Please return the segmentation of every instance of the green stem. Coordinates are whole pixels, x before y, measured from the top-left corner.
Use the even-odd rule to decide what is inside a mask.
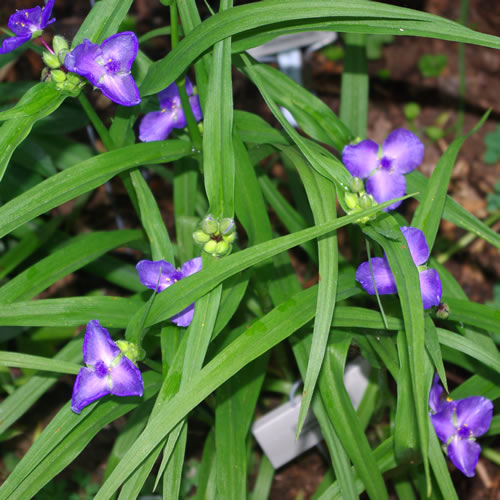
[[[450,257],[467,246],[474,241],[477,237],[476,233],[469,232],[457,241],[458,242],[450,247],[447,252],[440,254],[436,259],[441,265],[448,261]],[[500,211],[497,211],[487,218],[484,222],[487,226],[491,226],[500,219]]]
[[[93,108],[89,101],[83,93],[80,93],[79,100],[81,105],[91,122],[98,134],[107,150],[110,151],[114,148],[114,144],[112,140],[108,130],[102,121]]]
[[[183,79],[177,81],[178,88],[181,102],[185,116],[188,128],[194,148],[199,151],[201,151],[202,145],[202,140],[200,132],[192,111],[188,96],[185,89],[185,78],[181,78]]]

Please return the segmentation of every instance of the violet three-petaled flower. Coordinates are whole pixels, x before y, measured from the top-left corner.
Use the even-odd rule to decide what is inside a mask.
[[[438,272],[434,269],[426,269],[425,264],[429,257],[430,252],[424,235],[422,231],[416,228],[410,227],[400,227],[401,230],[407,242],[414,264],[419,267],[419,275],[421,292],[424,309],[428,309],[433,306],[438,306],[441,300],[442,294],[442,288],[440,278]],[[392,294],[398,293],[395,279],[385,255],[383,258],[377,257],[371,259],[371,265],[373,272],[373,279],[370,268],[370,262],[365,262],[360,265],[356,272],[356,279],[370,295],[375,295],[375,286],[379,295]]]
[[[493,405],[489,399],[479,396],[472,396],[454,401],[449,398],[443,401],[439,399],[443,390],[438,381],[435,376],[428,403],[431,408],[430,417],[439,440],[446,444],[448,455],[453,464],[467,477],[473,477],[475,474],[474,470],[478,461],[481,448],[479,444],[475,442],[475,438],[485,434],[488,430],[492,421]]]
[[[48,0],[44,8],[37,6],[31,9],[20,10],[11,15],[8,22],[8,27],[16,36],[5,39],[0,48],[0,54],[4,54],[14,50],[31,39],[34,35],[38,36],[45,27],[55,22],[56,18],[50,18],[55,0]]]
[[[199,256],[184,263],[180,269],[176,269],[173,265],[164,260],[155,261],[145,260],[140,261],[136,266],[141,283],[145,286],[158,292],[162,291],[184,278],[201,270],[202,266],[202,260]],[[169,319],[179,326],[186,327],[191,323],[194,311],[194,303]]]
[[[143,118],[140,124],[139,131],[139,139],[143,142],[148,142],[166,139],[174,128],[182,129],[187,126],[187,123],[180,99],[178,87],[175,81],[157,95],[161,110],[147,113]],[[192,83],[188,77],[186,77],[185,86],[189,101],[195,119],[198,123],[203,117],[201,107],[198,95],[193,95],[194,90]]]
[[[344,148],[342,154],[342,160],[348,170],[352,175],[366,180],[366,190],[379,203],[403,196],[406,192],[406,181],[404,175],[412,171],[422,162],[424,154],[424,145],[415,134],[403,128],[395,130],[389,134],[380,148],[378,144],[370,140],[364,140],[354,145],[349,145]],[[383,210],[387,211],[397,208],[402,202],[398,201]]]
[[[131,67],[138,51],[138,41],[136,35],[132,32],[122,32],[109,37],[98,46],[86,39],[65,56],[64,66],[70,71],[78,74],[88,79],[95,87],[99,88],[106,97],[123,106],[134,106],[141,102],[140,94],[131,73]]]
[[[144,391],[144,385],[141,372],[133,362],[120,352],[119,348],[111,338],[107,329],[101,326],[98,320],[91,320],[87,325],[83,345],[83,359],[87,367],[82,367],[77,376],[73,389],[71,408],[75,413],[80,413],[83,408],[100,398],[109,394],[120,396],[142,396]]]

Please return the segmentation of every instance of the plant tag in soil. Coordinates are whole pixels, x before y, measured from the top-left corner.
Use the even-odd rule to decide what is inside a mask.
[[[282,466],[316,445],[323,439],[319,425],[312,412],[308,412],[302,431],[298,439],[296,439],[296,429],[302,396],[298,395],[287,403],[281,405],[255,421],[252,430],[253,435],[263,450],[275,469]],[[354,407],[358,407],[368,384],[369,364],[364,358],[358,357],[349,363],[346,368],[344,378],[345,385]]]

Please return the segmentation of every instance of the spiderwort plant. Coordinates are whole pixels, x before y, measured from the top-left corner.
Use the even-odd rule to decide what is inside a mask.
[[[415,134],[405,129],[397,129],[388,135],[381,147],[372,140],[365,140],[353,145],[347,145],[342,152],[342,161],[350,173],[355,177],[366,179],[366,192],[374,198],[379,204],[405,195],[406,193],[406,181],[404,175],[412,171],[421,164],[424,154],[424,145]],[[388,211],[396,208],[401,204],[399,200],[383,210]]]
[[[118,104],[125,106],[135,106],[141,102],[139,91],[131,74],[131,68],[138,51],[138,41],[136,35],[132,32],[121,32],[106,39],[99,46],[86,39],[67,54],[64,60],[64,64],[67,70],[78,74],[86,78],[107,97]]]
[[[475,438],[480,437],[488,431],[492,420],[493,412],[493,405],[490,399],[479,396],[472,396],[454,401],[450,398],[442,399],[443,389],[439,382],[439,377],[436,373],[429,396],[430,417],[438,438],[446,445],[448,455],[452,463],[467,477],[473,477],[475,474],[474,470],[477,464],[481,450],[480,445],[475,442]]]
[[[141,283],[145,286],[158,292],[162,291],[184,278],[193,274],[201,270],[202,266],[202,260],[199,256],[184,263],[180,269],[176,269],[171,263],[163,260],[156,261],[144,260],[140,261],[136,266]],[[169,319],[179,326],[186,327],[191,323],[193,317],[195,304],[193,303],[179,313]]]
[[[416,228],[410,227],[401,227],[401,231],[408,245],[414,264],[418,267],[419,273],[421,293],[424,309],[428,309],[433,306],[437,306],[441,303],[442,291],[441,281],[438,272],[434,269],[427,269],[425,265],[429,257],[430,252],[424,235],[422,231]],[[359,266],[356,272],[356,279],[367,292],[371,295],[375,295],[377,291],[378,295],[392,294],[396,294],[397,290],[396,283],[387,259],[384,255],[384,258],[378,257],[371,258],[371,266],[370,261],[364,262]]]
[[[20,10],[11,15],[8,22],[8,28],[16,35],[4,40],[0,48],[0,54],[4,54],[12,51],[19,47],[33,38],[41,36],[43,30],[49,25],[55,22],[55,18],[51,16],[55,0],[48,0],[44,8],[37,6],[33,8]]]
[[[107,329],[101,326],[98,320],[93,320],[88,323],[84,337],[83,350],[83,359],[87,366],[81,368],[74,383],[71,408],[76,413],[80,413],[82,409],[98,399],[110,394],[118,396],[142,396],[144,391],[144,385],[141,373],[133,361],[123,354],[119,347],[111,338]],[[128,349],[129,357],[132,350]]]
[[[186,118],[182,106],[177,85],[175,81],[157,95],[161,110],[147,113],[141,120],[139,131],[139,139],[143,142],[148,142],[160,140],[166,140],[174,128],[181,129],[187,126]],[[191,108],[196,122],[200,122],[203,118],[200,101],[198,95],[194,94],[194,88],[190,79],[186,77],[185,82],[185,86]]]

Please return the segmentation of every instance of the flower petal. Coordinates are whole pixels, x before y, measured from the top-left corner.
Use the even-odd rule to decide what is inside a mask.
[[[185,82],[185,86],[186,92],[188,96],[192,96],[193,94],[193,85],[189,77],[187,76],[186,75]]]
[[[170,318],[171,321],[179,326],[184,327],[189,326],[193,318],[195,304],[194,303],[189,306],[179,313],[175,315]]]
[[[139,139],[143,142],[148,142],[161,140],[165,140],[169,135],[175,126],[174,113],[170,111],[157,111],[155,112],[151,112],[146,114],[141,121],[139,129]]]
[[[155,290],[158,285],[158,292],[162,291],[174,283],[170,278],[176,271],[175,267],[167,261],[161,260],[158,261],[142,260],[136,266],[141,283],[148,288]],[[161,271],[161,277],[158,284],[158,280]]]
[[[366,181],[365,185],[367,193],[371,194],[378,203],[382,203],[402,196],[406,193],[406,182],[404,176],[395,172],[391,172],[383,169],[377,169]],[[383,211],[388,211],[396,208],[403,202],[399,201],[392,204]]]
[[[412,227],[402,226],[401,230],[408,244],[409,249],[414,263],[418,266],[425,264],[428,259],[430,254],[429,249],[424,233],[420,229]]]
[[[472,396],[456,402],[457,424],[458,427],[466,427],[471,430],[474,437],[480,436],[487,432],[490,426],[493,414],[493,404],[489,399],[479,396]]]
[[[180,99],[177,84],[173,82],[166,88],[160,92],[159,92],[157,96],[161,107],[163,108],[170,107],[174,99]]]
[[[187,261],[182,265],[181,270],[182,273],[184,277],[186,277],[195,273],[201,270],[202,268],[202,259],[201,257],[197,257]]]
[[[64,65],[68,71],[76,73],[88,79],[93,85],[98,86],[99,82],[105,71],[104,67],[97,62],[97,60],[102,58],[102,53],[100,47],[86,39],[84,41],[67,54],[64,61]]]
[[[112,382],[111,394],[118,396],[142,396],[144,391],[144,384],[141,373],[137,366],[129,359],[125,356],[122,356],[118,364],[111,369],[111,374],[110,374]]]
[[[421,292],[424,309],[428,309],[433,306],[437,306],[440,304],[442,296],[442,290],[441,281],[438,272],[434,269],[427,269],[419,273]]]
[[[400,128],[393,131],[385,140],[382,147],[384,156],[392,159],[392,166],[395,172],[402,174],[408,173],[415,169],[422,162],[424,154],[424,145],[417,136],[408,130]]]
[[[431,420],[438,438],[445,444],[456,434],[457,430],[453,423],[453,416],[455,404],[451,404],[443,406],[441,410],[435,414],[431,415]]]
[[[443,387],[441,386],[440,381],[439,375],[437,372],[433,378],[433,382],[430,390],[429,397],[429,405],[432,411],[435,413],[439,412],[441,408],[442,401],[441,397],[444,391]]]
[[[73,388],[71,408],[74,412],[79,414],[84,407],[104,396],[111,393],[108,376],[100,377],[91,369],[86,367],[82,367],[79,372],[75,381]]]
[[[452,462],[462,473],[468,477],[472,477],[476,474],[474,470],[478,461],[479,455],[481,450],[480,445],[475,442],[468,439],[460,439],[457,435],[447,448],[449,458]]]
[[[395,282],[394,277],[387,260],[385,258],[373,257],[371,261],[373,273],[373,279],[370,270],[370,266],[369,262],[362,263],[358,268],[356,272],[356,279],[367,292],[371,295],[375,295],[374,279],[376,285],[378,294],[381,295],[397,293],[397,288]]]
[[[86,364],[92,366],[100,361],[104,362],[106,366],[109,366],[114,358],[120,354],[120,350],[111,338],[107,329],[101,326],[98,320],[91,320],[87,325],[83,345],[83,359]]]
[[[347,169],[354,177],[367,178],[372,171],[378,166],[378,154],[379,146],[374,141],[368,140],[364,140],[355,145],[349,145],[345,146],[342,152],[342,160]]]
[[[55,0],[48,0],[45,6],[42,11],[41,22],[41,27],[42,29],[56,21],[55,17],[50,19],[55,2]]]
[[[202,121],[203,117],[200,101],[198,95],[194,95],[189,98],[190,105],[196,122]]]
[[[11,15],[8,22],[8,28],[17,35],[25,36],[26,35],[42,29],[41,23],[42,17],[42,9],[38,5],[36,8],[20,10]]]
[[[101,43],[100,47],[102,51],[104,62],[111,61],[119,62],[119,72],[129,73],[133,62],[136,57],[138,50],[138,42],[137,37],[134,32],[127,31],[118,33],[108,38]]]
[[[31,39],[31,33],[27,35],[10,37],[3,40],[2,44],[0,48],[0,54],[5,54],[12,51],[16,49]]]
[[[104,73],[96,86],[101,90],[104,95],[116,103],[125,106],[135,106],[141,102],[139,91],[132,76],[127,73],[118,73],[112,74],[108,73]]]

